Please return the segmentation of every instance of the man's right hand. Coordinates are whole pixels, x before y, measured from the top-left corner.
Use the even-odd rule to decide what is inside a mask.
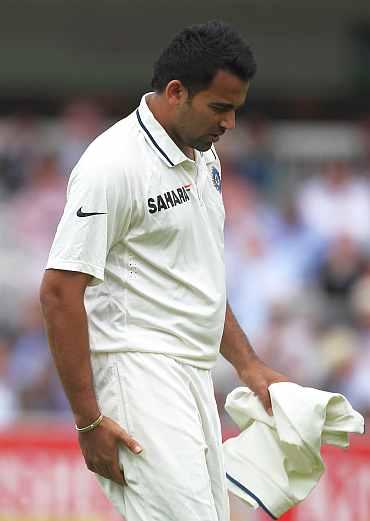
[[[98,415],[99,408],[96,398],[91,367],[89,343],[88,322],[84,302],[85,290],[92,279],[91,275],[74,271],[54,269],[49,269],[45,273],[40,291],[41,302],[47,328],[49,344],[60,378],[78,425],[84,425]],[[79,432],[79,441],[82,452],[89,470],[123,485],[125,481],[118,459],[118,447],[122,444],[135,454],[141,452],[141,447],[131,436],[114,421],[105,416],[102,422],[93,430],[85,432]]]
[[[126,484],[123,471],[119,466],[118,455],[119,444],[122,444],[135,454],[139,454],[143,450],[137,441],[133,438],[113,420],[104,416],[103,420],[98,427],[91,431],[79,433],[79,443],[87,466],[89,470],[115,482],[123,486]]]

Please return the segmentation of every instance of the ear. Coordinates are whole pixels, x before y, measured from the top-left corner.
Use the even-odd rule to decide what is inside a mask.
[[[182,105],[188,98],[188,90],[184,86],[179,80],[171,80],[167,85],[165,90],[165,94],[169,104],[173,106]]]

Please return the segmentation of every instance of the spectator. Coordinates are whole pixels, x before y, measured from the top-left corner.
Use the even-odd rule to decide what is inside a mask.
[[[316,276],[324,254],[325,248],[325,243],[318,234],[303,221],[300,214],[297,209],[296,204],[294,199],[289,199],[282,209],[279,228],[272,245],[271,258],[272,256],[272,264],[277,277],[283,277],[288,286],[300,289],[307,285],[312,283]]]
[[[5,336],[1,336],[0,339],[0,428],[5,427],[13,422],[18,417],[20,410],[19,404],[14,387],[11,383],[9,375],[9,367],[11,354],[9,341]]]
[[[21,113],[3,122],[0,126],[0,197],[2,191],[5,196],[12,194],[21,188],[27,179],[28,165],[33,158],[41,150],[41,135],[39,123],[35,116],[29,113]]]
[[[261,357],[267,364],[274,363],[278,370],[289,376],[292,380],[301,385],[320,387],[323,381],[324,374],[321,362],[320,352],[317,346],[318,342],[318,334],[317,319],[312,309],[317,307],[313,297],[302,294],[293,299],[281,300],[271,305],[269,318],[261,337],[257,342],[257,351]]]
[[[348,164],[342,161],[331,161],[325,167],[322,174],[304,182],[297,196],[298,206],[304,222],[325,239],[332,240],[339,236],[345,235],[368,246],[370,237],[370,199],[369,182],[352,173]]]
[[[348,321],[350,316],[349,299],[352,290],[355,284],[363,272],[365,260],[365,254],[360,244],[348,235],[339,235],[329,243],[322,265],[318,271],[317,283],[323,294],[323,298],[326,299],[328,309],[330,309],[332,314],[337,320]]]
[[[67,409],[67,401],[61,399],[60,385],[52,366],[51,357],[45,334],[38,301],[32,300],[23,307],[23,322],[21,331],[12,348],[12,354],[9,365],[9,375],[12,387],[18,394],[21,406],[23,412],[40,411],[53,411]]]
[[[260,114],[256,114],[248,118],[248,125],[241,128],[245,130],[242,151],[237,161],[238,170],[241,176],[245,178],[260,192],[266,195],[270,194],[275,184],[274,176],[276,174],[272,157],[269,132],[270,126],[265,118]]]
[[[12,231],[18,242],[30,254],[44,257],[48,249],[64,206],[66,182],[58,176],[56,158],[52,156],[41,156],[30,165],[27,180],[22,190],[17,193],[15,197],[9,200],[8,211]]]
[[[322,383],[322,387],[331,392],[341,392],[347,395],[347,391],[346,387],[352,376],[353,369],[359,355],[360,341],[358,333],[354,328],[338,323],[330,326],[320,335],[318,346],[320,353],[321,366],[324,378]]]
[[[59,159],[58,170],[63,176],[68,176],[84,151],[97,135],[102,132],[107,125],[100,105],[89,99],[77,99],[68,103],[65,107],[61,116],[61,131],[59,135],[55,136],[57,154]]]
[[[351,299],[351,303],[359,337],[357,354],[350,372],[342,382],[342,392],[348,397],[355,408],[364,411],[370,411],[370,266],[366,273],[361,277],[352,290]]]

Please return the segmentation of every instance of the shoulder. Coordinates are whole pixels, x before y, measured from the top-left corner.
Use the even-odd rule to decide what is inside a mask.
[[[87,162],[90,160],[97,161],[104,164],[115,164],[123,166],[128,162],[132,153],[132,149],[135,142],[135,132],[137,129],[136,119],[134,118],[134,114],[130,114],[129,116],[115,123],[101,134],[89,145],[84,153],[81,157],[80,161]]]
[[[95,180],[104,183],[109,183],[118,180],[122,181],[122,176],[129,177],[136,157],[137,144],[138,140],[136,136],[137,128],[133,113],[114,124],[96,138],[87,148],[80,158],[71,174],[71,181],[76,178],[81,178],[87,182]]]

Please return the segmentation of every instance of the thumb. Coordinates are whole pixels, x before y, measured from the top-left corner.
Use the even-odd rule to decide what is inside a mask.
[[[120,434],[120,438],[123,443],[129,450],[135,454],[140,454],[143,450],[143,449],[140,444],[123,429],[121,429]]]

